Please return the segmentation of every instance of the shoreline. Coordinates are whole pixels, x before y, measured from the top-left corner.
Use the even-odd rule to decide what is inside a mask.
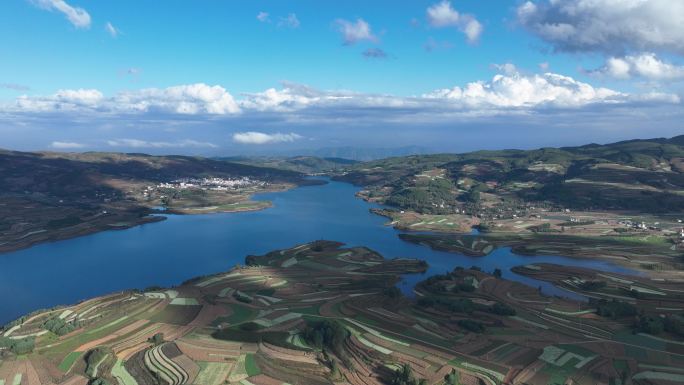
[[[298,188],[321,185],[328,183],[319,179],[304,179],[297,183],[288,183],[279,185],[256,192],[248,196],[248,200],[232,203],[236,205],[251,205],[255,207],[238,207],[234,209],[225,209],[226,204],[220,205],[197,207],[195,212],[192,207],[176,208],[169,208],[165,210],[159,210],[152,207],[144,207],[146,215],[144,217],[134,218],[128,223],[110,223],[96,224],[92,227],[74,230],[76,226],[59,229],[55,231],[42,231],[31,233],[13,241],[0,242],[0,258],[5,254],[27,249],[38,245],[72,239],[111,230],[125,230],[142,225],[160,222],[167,219],[163,215],[193,215],[222,214],[262,211],[273,207],[273,202],[266,200],[253,200],[254,197],[263,194],[286,192]]]
[[[83,229],[75,232],[58,232],[54,233],[44,232],[38,234],[47,234],[48,237],[41,239],[35,239],[28,242],[23,242],[15,243],[10,246],[6,246],[7,242],[0,244],[0,258],[5,254],[27,249],[38,245],[62,241],[86,236],[107,231],[118,231],[125,230],[142,225],[160,222],[166,220],[166,217],[155,215],[148,215],[133,223],[123,224],[111,224]]]
[[[157,211],[151,212],[140,220],[129,224],[106,224],[101,226],[93,227],[74,232],[70,232],[64,233],[60,232],[54,233],[43,232],[35,234],[49,234],[49,236],[43,239],[37,239],[27,242],[23,242],[15,243],[8,247],[4,244],[0,244],[0,258],[4,254],[27,249],[38,245],[83,237],[107,231],[120,231],[143,225],[165,221],[167,219],[165,215],[199,215],[222,214],[262,211],[274,207],[271,201],[249,201],[252,202],[269,202],[263,206],[251,208],[240,208],[233,210],[224,210],[202,211],[194,212],[186,210],[171,209],[164,211]]]

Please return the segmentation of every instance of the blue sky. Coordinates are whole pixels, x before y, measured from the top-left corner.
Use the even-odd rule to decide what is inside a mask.
[[[0,147],[27,150],[97,150],[213,154],[263,153],[336,146],[393,147],[417,145],[442,151],[569,144],[683,134],[681,100],[683,75],[684,6],[661,0],[649,0],[640,6],[630,1],[482,1],[470,0],[438,1],[169,1],[7,0],[0,3]],[[647,33],[655,27],[657,35]]]

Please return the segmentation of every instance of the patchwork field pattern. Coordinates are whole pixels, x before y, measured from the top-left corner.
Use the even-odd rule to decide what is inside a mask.
[[[319,241],[260,256],[247,256],[245,265],[224,273],[193,279],[171,290],[118,293],[85,301],[76,305],[34,314],[0,331],[10,337],[32,335],[33,351],[19,355],[0,349],[0,385],[85,384],[98,378],[120,385],[217,385],[225,383],[247,385],[325,384],[376,385],[393,383],[405,366],[414,380],[443,385],[446,378],[458,378],[458,384],[626,384],[681,384],[684,361],[684,341],[673,335],[632,334],[630,319],[601,317],[587,304],[543,295],[536,289],[474,269],[462,268],[426,279],[415,287],[416,298],[406,298],[397,288],[401,275],[424,272],[426,264],[419,260],[387,259],[364,247],[343,248],[339,242]],[[525,272],[566,287],[580,284],[552,265],[527,265]],[[652,307],[684,308],[677,294],[670,293],[657,304],[649,298],[658,294],[644,292],[642,302]],[[72,331],[61,335],[45,330],[45,321],[56,318],[75,326]],[[97,371],[85,372],[96,348],[107,353],[96,362]],[[617,284],[651,288],[644,281],[622,282],[623,277],[611,276]],[[587,272],[576,270],[569,272],[579,280],[596,279]],[[600,295],[613,293],[610,286],[594,292]]]

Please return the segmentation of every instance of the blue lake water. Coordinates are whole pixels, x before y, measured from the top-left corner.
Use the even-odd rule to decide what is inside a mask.
[[[573,259],[559,256],[522,256],[514,254],[507,248],[498,249],[485,257],[472,257],[436,251],[400,240],[398,231],[384,225],[387,219],[370,213],[368,209],[375,206],[355,197],[358,188],[349,184],[332,181],[325,185],[304,187],[280,193],[261,194],[254,198],[273,201],[275,207],[255,212],[197,215],[170,215],[166,221],[139,226],[125,230],[109,231],[63,241],[41,244],[27,249],[0,255],[0,324],[37,309],[72,303],[95,296],[126,289],[176,285],[189,278],[228,270],[237,263],[243,263],[246,255],[264,253],[319,239],[337,240],[351,246],[366,246],[379,252],[387,258],[406,257],[425,259],[431,265],[425,274],[406,275],[400,287],[408,296],[412,294],[412,286],[429,275],[447,272],[458,266],[479,266],[486,272],[500,267],[505,277],[543,288],[545,293],[573,296],[548,284],[514,274],[508,270],[514,266],[536,262],[546,262],[590,267],[602,270],[629,273],[627,269],[601,261]]]

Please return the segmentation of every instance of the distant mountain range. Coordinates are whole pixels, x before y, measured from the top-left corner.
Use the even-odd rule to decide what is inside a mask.
[[[425,154],[434,152],[427,148],[418,146],[409,146],[393,148],[370,148],[347,146],[341,147],[329,147],[317,149],[308,149],[292,150],[282,154],[289,156],[312,156],[322,158],[339,158],[360,161],[367,161],[392,157]]]

